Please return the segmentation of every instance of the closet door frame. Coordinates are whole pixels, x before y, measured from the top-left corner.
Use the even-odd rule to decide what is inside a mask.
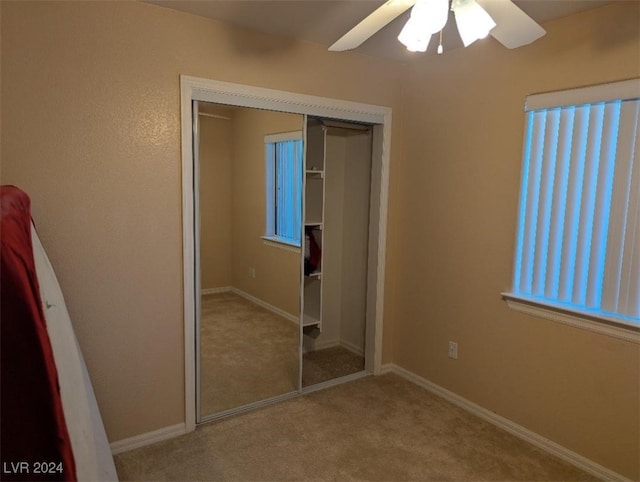
[[[198,187],[195,183],[192,111],[192,101],[200,101],[352,121],[374,124],[374,145],[380,146],[377,153],[375,148],[372,168],[376,170],[376,185],[372,185],[378,199],[378,209],[370,215],[375,223],[377,261],[375,275],[375,305],[367,307],[367,311],[375,310],[375,314],[367,323],[365,355],[366,369],[376,375],[381,373],[382,343],[382,321],[383,317],[389,174],[392,111],[390,107],[365,104],[212,80],[180,75],[181,95],[182,214],[183,222],[183,286],[185,361],[185,428],[188,433],[196,428],[196,309],[196,298],[199,275],[196,259],[196,203]]]

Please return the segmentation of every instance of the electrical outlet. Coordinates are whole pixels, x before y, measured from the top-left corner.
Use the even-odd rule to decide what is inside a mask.
[[[252,278],[256,278],[256,272],[255,267],[250,267],[249,270],[249,277]]]
[[[453,359],[457,359],[458,357],[458,346],[457,342],[449,341],[448,348],[448,357]]]

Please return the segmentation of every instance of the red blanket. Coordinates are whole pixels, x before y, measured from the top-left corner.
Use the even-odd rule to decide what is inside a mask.
[[[1,399],[0,414],[1,422],[0,455],[1,459],[0,476],[2,480],[76,480],[75,464],[62,406],[55,362],[48,334],[39,291],[31,240],[30,200],[26,194],[14,186],[1,186],[0,190],[1,208],[0,238],[1,336]]]

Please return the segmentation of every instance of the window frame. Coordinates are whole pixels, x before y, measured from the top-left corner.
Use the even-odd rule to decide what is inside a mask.
[[[302,244],[302,210],[304,151],[304,144],[303,131],[299,130],[273,134],[268,134],[264,136],[265,153],[265,198],[266,202],[265,211],[265,229],[262,238],[268,245],[281,248],[299,250]],[[300,197],[299,202],[300,223],[299,236],[297,241],[291,238],[277,234],[277,184],[279,176],[277,171],[278,165],[277,159],[275,153],[277,149],[274,144],[290,141],[300,141],[300,147],[299,186],[298,188]],[[270,156],[268,150],[272,144],[276,150],[272,156]]]
[[[514,238],[516,242],[513,259],[512,282],[510,291],[501,293],[509,308],[523,313],[544,318],[633,342],[640,343],[640,321],[599,313],[532,296],[521,294],[516,291],[516,265],[520,254],[518,240],[521,230],[523,204],[522,193],[525,188],[525,174],[526,164],[523,158],[516,234]],[[526,99],[524,112],[621,100],[640,99],[640,79],[629,80],[569,90],[530,95]],[[526,155],[527,143],[529,139],[529,132],[525,128],[524,139],[524,154]]]

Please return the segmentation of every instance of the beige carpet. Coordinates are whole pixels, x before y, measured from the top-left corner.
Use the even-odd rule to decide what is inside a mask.
[[[201,305],[201,393],[200,400],[202,417],[297,390],[299,365],[298,355],[299,347],[299,332],[298,325],[263,308],[231,292],[203,296]]]
[[[587,481],[596,479],[499,429],[417,386],[394,375],[361,379],[237,416],[201,426],[194,432],[171,440],[115,456],[116,466],[121,480],[281,481],[296,480],[331,481],[365,480],[382,481]]]
[[[303,364],[302,383],[303,387],[311,386],[326,381],[356,373],[364,370],[364,357],[357,355],[350,351],[340,346],[308,352],[303,355]]]

